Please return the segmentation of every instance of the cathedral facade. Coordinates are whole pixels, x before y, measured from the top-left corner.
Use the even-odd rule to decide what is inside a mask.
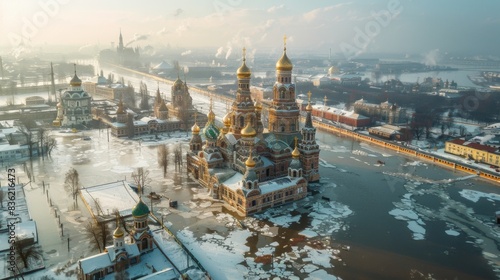
[[[102,253],[85,258],[78,261],[78,279],[83,280],[102,279],[109,275],[123,271],[141,262],[141,256],[155,249],[154,242],[151,231],[148,224],[148,219],[150,211],[147,205],[140,199],[132,211],[134,226],[128,237],[125,232],[117,215],[117,219],[116,228],[113,233],[113,245],[107,246]]]
[[[82,81],[78,78],[75,68],[75,73],[70,82],[69,89],[63,93],[57,106],[57,116],[53,123],[54,126],[75,127],[88,125],[92,119],[91,112],[91,95],[82,89]]]
[[[164,99],[161,96],[160,91],[158,87],[156,94],[153,110],[153,116],[144,117],[136,121],[132,113],[127,112],[121,99],[116,112],[116,117],[114,121],[107,121],[108,126],[111,128],[111,133],[117,137],[130,136],[130,137],[145,134],[153,134],[178,130],[182,129],[182,122],[174,116],[171,116]]]
[[[312,108],[310,101],[306,108],[307,114],[305,126],[299,129],[299,107],[296,102],[295,89],[291,76],[293,65],[286,53],[286,43],[283,54],[276,64],[276,81],[273,88],[273,100],[269,110],[269,123],[266,129],[262,123],[262,104],[258,101],[254,102],[250,94],[250,86],[251,70],[247,67],[244,50],[242,66],[237,70],[238,87],[235,99],[230,110],[223,118],[223,127],[217,127],[215,123],[215,114],[211,103],[207,122],[202,131],[196,123],[192,126],[192,137],[187,155],[187,170],[204,186],[211,190],[213,196],[223,200],[240,214],[246,216],[280,205],[304,198],[307,194],[308,183],[319,181],[319,146],[315,140],[316,129],[312,125]]]

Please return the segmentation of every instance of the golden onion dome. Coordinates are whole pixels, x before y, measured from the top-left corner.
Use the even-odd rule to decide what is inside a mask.
[[[200,129],[200,128],[197,124],[196,122],[192,127],[191,129],[192,133],[197,135],[198,133],[199,135]]]
[[[245,137],[255,137],[257,133],[256,133],[255,129],[251,126],[250,122],[247,122],[246,126],[241,130],[241,135]]]
[[[254,167],[256,166],[256,162],[253,159],[252,154],[251,152],[248,158],[245,162],[245,165],[248,167]]]
[[[222,120],[224,125],[227,127],[229,127],[231,124],[231,112],[228,112],[223,118]]]
[[[310,103],[308,103],[308,105],[306,107],[306,111],[310,112],[310,111],[314,110],[313,109]]]
[[[119,238],[124,236],[124,232],[120,226],[119,226],[114,230],[113,235],[114,238]]]
[[[75,71],[74,77],[73,77],[70,82],[70,86],[75,87],[81,86],[82,82],[81,79],[79,79]]]
[[[215,119],[215,113],[210,109],[209,113],[207,114],[208,120],[208,122],[213,122]]]
[[[285,48],[282,56],[278,61],[276,64],[276,70],[285,71],[292,71],[293,67],[293,65],[289,58],[287,57],[286,52],[286,48]]]
[[[295,146],[295,148],[292,152],[291,154],[293,158],[298,158],[300,157],[300,153],[297,146]]]
[[[242,64],[237,70],[236,74],[239,79],[250,78],[251,74],[251,71],[246,64],[245,49],[244,47],[243,49],[243,55]]]
[[[300,153],[298,149],[298,139],[296,136],[294,140],[295,142],[295,147],[291,154],[294,159],[296,159],[300,157]]]

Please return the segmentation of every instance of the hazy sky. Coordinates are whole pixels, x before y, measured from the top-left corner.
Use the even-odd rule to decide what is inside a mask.
[[[56,44],[66,44],[77,50],[97,45],[101,48],[110,47],[112,42],[117,43],[120,27],[126,44],[135,38],[139,40],[129,45],[134,46],[170,46],[179,48],[188,54],[191,49],[206,48],[221,57],[239,55],[241,47],[246,46],[250,53],[274,53],[281,50],[283,33],[288,35],[288,51],[303,51],[327,53],[330,47],[335,54],[356,55],[368,52],[385,53],[413,53],[422,54],[436,52],[456,54],[490,54],[500,56],[500,0],[473,1],[469,0],[439,0],[319,1],[225,0],[196,1],[192,0],[176,1],[154,0],[135,1],[101,0],[0,0],[0,46],[13,48],[23,41],[26,45],[46,47]]]

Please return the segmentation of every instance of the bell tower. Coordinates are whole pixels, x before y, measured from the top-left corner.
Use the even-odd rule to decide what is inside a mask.
[[[307,179],[310,182],[314,182],[319,180],[319,156],[320,150],[318,145],[315,140],[316,129],[312,123],[312,114],[311,97],[311,93],[309,90],[308,95],[308,104],[306,108],[306,112],[307,112],[305,125],[302,129],[302,139],[298,146],[300,153],[300,161],[302,165],[303,173],[303,177]]]
[[[238,87],[235,100],[232,104],[231,125],[229,131],[238,136],[242,135],[241,134],[241,130],[245,127],[247,121],[249,121],[252,127],[256,127],[256,119],[254,103],[252,100],[250,92],[250,84],[251,70],[247,67],[246,62],[246,50],[247,49],[243,48],[242,64],[237,70]]]
[[[286,53],[286,37],[285,35],[283,54],[276,64],[276,81],[273,87],[273,100],[269,110],[269,115],[268,130],[273,133],[279,138],[281,138],[291,145],[293,140],[293,137],[298,136],[300,137],[299,126],[299,117],[300,115],[299,108],[296,102],[295,89],[295,84],[292,83],[292,73],[293,65]]]

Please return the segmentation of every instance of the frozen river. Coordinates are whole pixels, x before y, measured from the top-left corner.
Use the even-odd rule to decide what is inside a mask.
[[[92,141],[82,140],[83,133],[56,133],[59,145],[51,159],[33,161],[32,168],[35,179],[27,189],[28,202],[39,227],[40,242],[44,249],[48,267],[54,269],[91,253],[87,237],[82,233],[83,223],[90,218],[82,204],[76,211],[63,186],[64,174],[71,167],[77,168],[83,187],[129,178],[135,167],[146,167],[153,178],[150,189],[180,202],[179,209],[169,209],[166,199],[152,207],[159,216],[163,215],[171,228],[203,263],[215,279],[263,279],[274,275],[294,279],[333,279],[337,276],[346,279],[358,278],[371,279],[420,279],[418,275],[431,275],[438,279],[490,279],[498,277],[499,237],[498,227],[493,223],[493,214],[498,208],[500,188],[475,178],[460,179],[466,175],[400,156],[390,151],[318,132],[318,139],[321,145],[321,183],[319,190],[302,201],[265,212],[239,221],[222,208],[220,203],[212,200],[183,172],[176,172],[171,159],[167,178],[164,178],[156,160],[158,142],[141,142],[111,137],[108,143],[106,130],[84,132]],[[57,219],[48,210],[46,198],[42,192],[42,180],[50,185],[49,194],[61,217],[64,228],[71,238],[71,247],[68,255],[66,237],[60,238]],[[163,142],[171,146],[182,142],[185,148],[186,133],[180,133],[170,138],[166,136]],[[273,265],[256,262],[256,256],[273,256]],[[22,166],[16,166],[22,181],[27,179]],[[377,159],[385,160],[385,166],[378,166]]]
[[[267,279],[276,276],[288,279],[429,279],[490,279],[500,277],[499,227],[494,223],[494,212],[499,210],[500,190],[496,185],[427,163],[423,163],[387,150],[320,132],[316,135],[321,147],[321,184],[306,199],[244,219],[237,219],[217,201],[213,201],[184,171],[176,171],[171,158],[166,179],[157,164],[157,146],[162,143],[172,146],[180,143],[186,149],[187,133],[164,136],[162,142],[144,142],[108,137],[104,129],[75,134],[57,133],[58,146],[51,159],[38,159],[27,165],[36,178],[27,189],[28,202],[39,227],[40,242],[44,249],[47,265],[54,270],[92,253],[88,239],[82,232],[83,225],[90,217],[83,205],[76,209],[63,187],[64,175],[70,167],[77,168],[83,186],[90,186],[129,178],[135,167],[143,167],[149,170],[153,180],[146,192],[154,191],[179,202],[179,209],[169,209],[166,199],[153,207],[158,216],[163,215],[169,226],[206,267],[214,279]],[[60,237],[59,221],[49,209],[41,182],[50,183],[49,194],[61,218],[66,236]],[[207,109],[207,99],[191,93],[198,108]],[[216,117],[221,118],[225,112],[225,104],[216,104]],[[22,166],[18,165],[22,182],[28,180]],[[170,86],[160,84],[160,90],[168,96]],[[156,82],[147,81],[149,90],[156,89]],[[68,254],[66,234],[71,237],[71,246]],[[135,83],[140,82],[141,77],[125,77]],[[82,136],[91,136],[91,141],[82,140]],[[377,164],[378,159],[386,163],[382,166]]]

